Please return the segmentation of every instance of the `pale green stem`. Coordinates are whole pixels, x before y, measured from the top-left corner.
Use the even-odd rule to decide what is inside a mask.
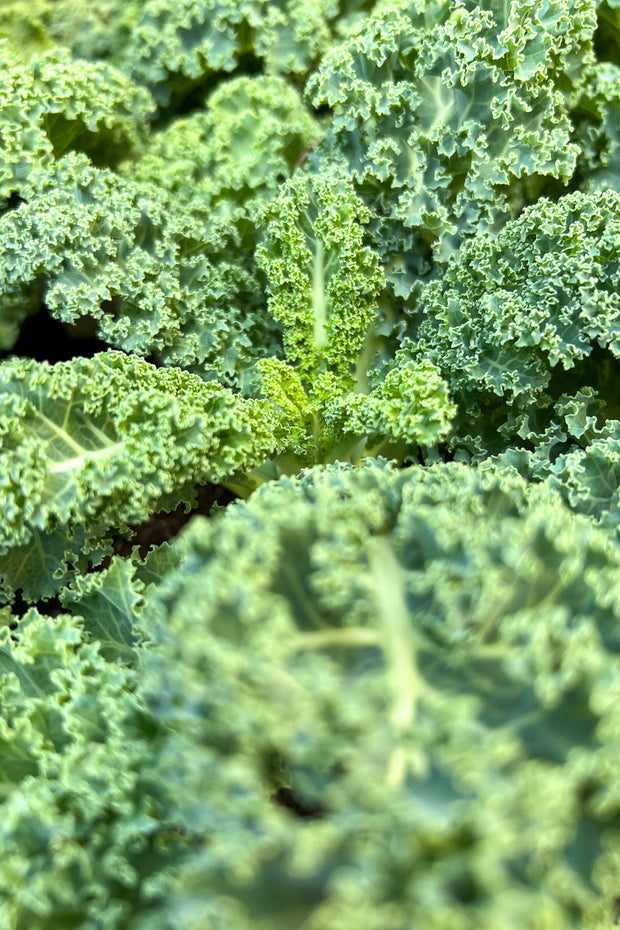
[[[361,647],[370,645],[375,646],[380,644],[379,633],[375,630],[367,628],[351,628],[331,628],[309,633],[300,633],[290,641],[290,646],[293,651],[327,648],[332,646]]]
[[[104,449],[93,451],[84,450],[82,454],[73,458],[54,463],[49,469],[49,473],[56,474],[77,470],[90,461],[100,461],[112,457],[115,453],[120,451],[124,447],[124,442],[117,442]]]
[[[389,677],[392,687],[392,704],[389,716],[397,739],[410,732],[415,720],[416,705],[424,685],[416,664],[415,645],[410,616],[404,596],[403,571],[389,542],[385,537],[377,537],[370,545],[370,570],[371,582],[375,590],[381,623],[383,650],[390,670]],[[406,752],[404,746],[397,744],[388,761],[386,780],[390,786],[395,787],[402,783],[406,773]]]
[[[356,366],[354,392],[365,395],[369,393],[368,374],[369,369],[374,356],[377,350],[377,342],[375,334],[376,318],[374,318],[367,331],[360,353]]]
[[[314,325],[314,330],[313,334],[315,346],[319,349],[324,346],[326,339],[326,325],[327,321],[326,316],[324,270],[324,251],[322,243],[317,242],[313,265],[312,294],[312,301]]]

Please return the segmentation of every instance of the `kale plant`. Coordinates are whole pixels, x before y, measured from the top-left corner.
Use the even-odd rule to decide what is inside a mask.
[[[0,928],[16,930],[611,930],[620,886],[620,5],[616,0],[180,0],[6,1],[0,11]]]

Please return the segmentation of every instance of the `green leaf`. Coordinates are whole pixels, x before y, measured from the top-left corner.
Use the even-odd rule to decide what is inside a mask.
[[[106,660],[132,664],[135,659],[135,647],[139,640],[136,629],[136,620],[142,604],[144,585],[136,579],[133,564],[116,556],[103,572],[76,578],[74,582],[60,593],[60,601],[65,610],[80,617],[88,638],[100,643],[100,653]]]
[[[218,483],[262,461],[273,446],[269,416],[260,402],[239,399],[218,385],[205,383],[190,373],[159,369],[139,359],[108,351],[90,359],[78,359],[54,365],[18,359],[7,361],[0,368],[0,479],[5,503],[0,524],[0,558],[5,560],[7,575],[4,582],[32,597],[38,587],[39,596],[50,594],[50,578],[60,582],[77,547],[68,542],[78,530],[78,546],[86,553],[128,524],[137,523],[163,506],[173,510],[180,503],[193,501],[193,485],[212,480]],[[43,585],[34,585],[39,576]]]
[[[538,196],[547,178],[568,182],[576,165],[577,147],[571,140],[568,112],[580,89],[584,66],[592,61],[591,43],[596,22],[592,0],[560,0],[543,6],[533,1],[482,6],[466,0],[458,4],[413,2],[389,4],[368,19],[349,40],[329,51],[306,87],[314,106],[329,105],[334,116],[327,142],[318,153],[314,168],[321,173],[330,162],[343,159],[357,188],[377,216],[373,244],[381,253],[395,295],[406,297],[433,265],[443,266],[464,241],[480,232],[497,229]]]
[[[522,419],[549,423],[553,404],[564,394],[596,390],[604,404],[603,415],[615,417],[619,408],[614,365],[620,349],[619,247],[620,243],[620,201],[616,192],[608,191],[587,195],[580,193],[563,196],[556,204],[542,199],[496,235],[483,235],[464,245],[440,279],[431,282],[421,291],[419,309],[421,323],[411,334],[416,341],[403,349],[401,358],[426,357],[438,365],[460,410],[455,429],[463,435],[489,426],[501,442],[532,431]]]
[[[205,915],[225,921],[235,914],[237,927],[294,926],[294,919],[323,929],[359,923],[374,930],[407,926],[411,913],[441,929],[453,928],[456,910],[462,930],[545,920],[555,929],[584,927],[597,904],[597,873],[620,840],[620,806],[615,784],[616,691],[620,684],[618,621],[620,556],[604,532],[568,510],[548,488],[532,489],[516,473],[497,468],[479,471],[455,463],[397,471],[382,465],[320,468],[268,485],[215,521],[194,521],[175,543],[183,558],[149,600],[170,635],[161,648],[178,672],[166,680],[175,728],[193,733],[196,743],[232,752],[259,772],[276,797],[285,794],[306,817],[289,815],[287,832],[268,826],[269,842],[248,841],[244,854],[222,837],[186,867],[169,911],[196,928]],[[153,669],[145,686],[152,708],[164,705]],[[207,775],[194,772],[196,794],[209,791]],[[267,881],[272,891],[268,903],[262,894]]]

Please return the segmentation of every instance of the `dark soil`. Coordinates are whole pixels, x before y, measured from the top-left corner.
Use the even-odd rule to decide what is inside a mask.
[[[235,496],[223,487],[211,484],[207,484],[197,488],[198,500],[197,506],[187,513],[183,504],[171,512],[162,512],[154,514],[146,521],[133,527],[133,535],[128,539],[118,536],[114,545],[114,553],[123,556],[129,556],[135,546],[139,546],[139,558],[144,558],[149,550],[163,542],[173,539],[190,520],[197,514],[208,516],[215,505],[222,507],[235,500]]]

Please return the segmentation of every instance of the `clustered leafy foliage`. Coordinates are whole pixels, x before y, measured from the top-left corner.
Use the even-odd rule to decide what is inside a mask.
[[[164,0],[5,0],[0,11],[0,926],[9,930],[610,930],[620,883],[620,8],[618,0]],[[204,496],[230,503],[205,516]]]

